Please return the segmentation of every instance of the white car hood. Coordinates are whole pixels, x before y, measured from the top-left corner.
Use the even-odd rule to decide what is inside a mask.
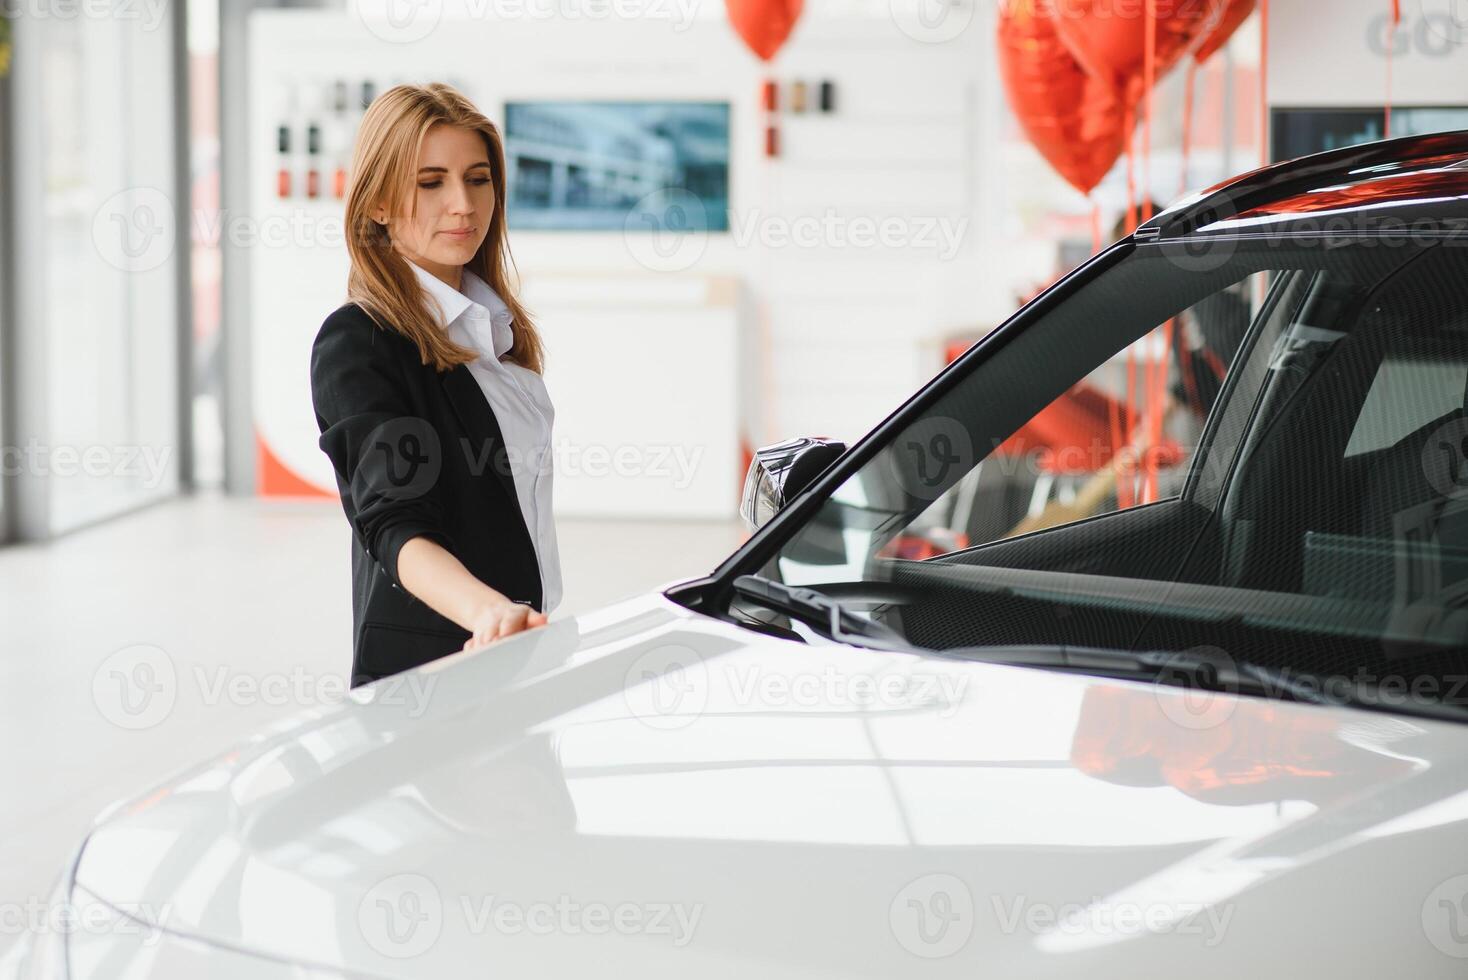
[[[302,718],[111,812],[86,841],[75,880],[119,908],[152,910],[167,930],[265,956],[377,977],[636,975],[640,977],[951,976],[1029,977],[1448,976],[1462,973],[1468,935],[1468,727],[1384,714],[1182,692],[1143,684],[774,639],[714,621],[653,595],[436,662]]]

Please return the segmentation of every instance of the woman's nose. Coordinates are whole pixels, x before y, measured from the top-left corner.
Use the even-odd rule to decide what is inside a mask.
[[[467,185],[461,182],[456,185],[455,192],[450,196],[449,209],[453,214],[464,214],[471,213],[473,209],[471,199]]]

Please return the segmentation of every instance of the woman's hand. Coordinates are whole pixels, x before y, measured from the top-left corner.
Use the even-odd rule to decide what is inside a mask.
[[[498,639],[529,629],[545,625],[548,621],[546,616],[527,605],[513,602],[506,598],[501,597],[485,603],[474,615],[468,627],[472,635],[461,650],[471,650],[491,643]]]
[[[548,618],[525,604],[517,603],[473,576],[456,557],[439,543],[426,536],[415,536],[402,545],[397,558],[398,573],[404,589],[444,617],[470,632],[471,636],[460,650],[471,650],[524,630],[545,625]]]

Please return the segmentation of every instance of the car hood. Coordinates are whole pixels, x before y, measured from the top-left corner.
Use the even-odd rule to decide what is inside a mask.
[[[1358,976],[1457,974],[1468,945],[1468,728],[1402,716],[1196,693],[1130,682],[778,639],[724,624],[653,594],[429,664],[306,715],[113,811],[94,828],[77,865],[76,882],[109,903],[208,943],[361,975],[384,977],[621,974],[641,976],[975,976],[1238,976],[1242,970]]]

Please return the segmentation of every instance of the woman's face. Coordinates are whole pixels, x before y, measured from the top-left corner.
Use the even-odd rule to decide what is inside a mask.
[[[489,156],[483,138],[475,131],[438,122],[427,131],[417,163],[413,192],[408,198],[410,212],[390,217],[380,210],[377,219],[386,221],[393,246],[417,265],[451,285],[459,287],[462,266],[471,259],[487,235],[496,202]]]

